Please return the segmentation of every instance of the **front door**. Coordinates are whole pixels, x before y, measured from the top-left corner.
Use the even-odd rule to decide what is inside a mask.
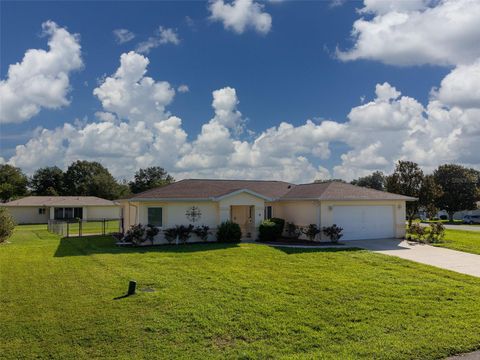
[[[242,237],[252,237],[252,229],[254,218],[253,214],[254,212],[254,207],[247,205],[240,205],[238,206],[231,206],[231,221],[236,223],[240,226],[242,233]]]

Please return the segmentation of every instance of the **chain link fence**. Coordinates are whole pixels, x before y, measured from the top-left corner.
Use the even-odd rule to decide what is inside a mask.
[[[106,235],[123,233],[123,219],[119,218],[114,219],[92,219],[84,220],[80,219],[64,220],[48,220],[48,231],[64,237],[78,237],[96,235]]]

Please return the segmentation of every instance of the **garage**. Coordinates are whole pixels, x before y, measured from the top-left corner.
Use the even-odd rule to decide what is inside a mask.
[[[393,206],[383,205],[361,205],[356,206],[333,206],[333,222],[344,229],[342,240],[382,239],[395,237],[394,228],[394,210]]]

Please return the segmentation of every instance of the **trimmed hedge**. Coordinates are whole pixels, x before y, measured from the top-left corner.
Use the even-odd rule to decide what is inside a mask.
[[[259,229],[259,235],[258,237],[260,241],[264,241],[268,242],[270,241],[274,241],[282,237],[283,230],[285,225],[285,220],[278,218],[272,218],[269,220],[265,220],[260,224]]]
[[[240,227],[238,224],[230,221],[225,221],[220,224],[217,229],[216,237],[218,242],[240,242],[242,235]]]

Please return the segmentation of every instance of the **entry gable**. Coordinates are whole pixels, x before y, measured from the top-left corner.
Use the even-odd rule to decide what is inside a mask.
[[[271,198],[255,192],[251,190],[247,189],[239,189],[234,191],[215,197],[211,199],[215,201],[220,201],[234,196],[242,194],[246,194],[262,199],[262,200],[270,202],[274,200]]]

